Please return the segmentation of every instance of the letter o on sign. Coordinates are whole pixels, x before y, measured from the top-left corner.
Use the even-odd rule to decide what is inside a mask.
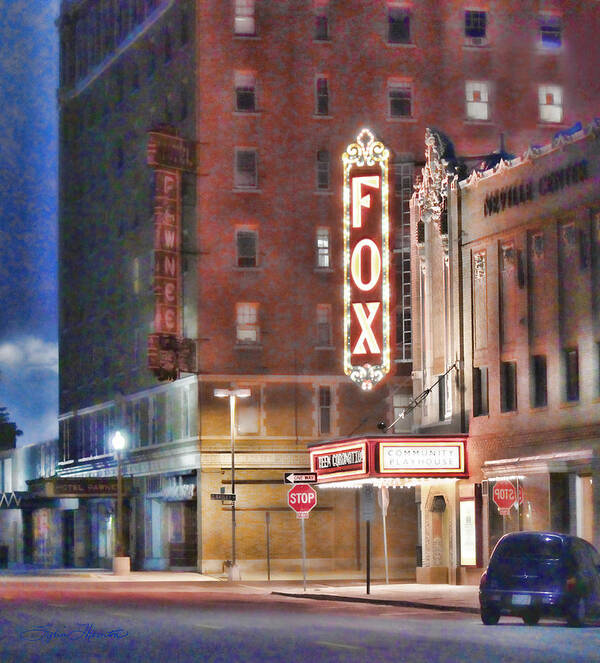
[[[351,272],[354,283],[360,290],[367,291],[371,290],[378,282],[381,272],[381,258],[379,250],[374,241],[368,238],[364,238],[358,242],[354,248],[351,259]],[[365,283],[362,277],[362,257],[363,249],[369,249],[370,255],[370,280]]]

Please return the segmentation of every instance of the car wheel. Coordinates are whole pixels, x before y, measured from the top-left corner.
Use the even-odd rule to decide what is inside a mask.
[[[526,613],[522,617],[523,621],[526,625],[533,626],[538,623],[540,619],[540,615],[535,611],[531,611]]]
[[[586,607],[584,597],[579,597],[572,602],[569,607],[567,613],[567,624],[571,627],[581,627],[584,623],[586,615]]]
[[[484,625],[494,625],[498,623],[500,617],[500,613],[497,608],[489,607],[481,607],[481,619]]]

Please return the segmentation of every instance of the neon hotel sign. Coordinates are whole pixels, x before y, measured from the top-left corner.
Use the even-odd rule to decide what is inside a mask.
[[[389,373],[391,360],[390,295],[389,205],[388,170],[389,152],[381,142],[375,141],[373,134],[364,128],[358,136],[356,142],[349,145],[342,157],[344,174],[343,193],[344,327],[344,372],[364,390],[370,390]]]

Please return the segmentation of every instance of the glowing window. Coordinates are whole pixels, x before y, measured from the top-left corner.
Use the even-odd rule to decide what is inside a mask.
[[[467,118],[475,120],[489,120],[489,88],[487,82],[473,81],[466,81],[466,102]]]
[[[239,344],[255,344],[259,342],[260,338],[258,319],[258,303],[238,303],[236,306],[236,339]]]
[[[318,228],[316,236],[317,263],[317,267],[325,268],[329,268],[331,264],[330,245],[330,236],[328,228]]]
[[[562,122],[563,116],[563,108],[562,87],[554,85],[541,85],[538,89],[539,111],[539,117],[540,121],[545,122],[558,123]]]
[[[236,35],[247,36],[253,36],[256,34],[255,11],[255,0],[234,0],[234,32]]]
[[[562,22],[560,16],[548,14],[542,14],[539,20],[540,40],[542,47],[550,49],[559,48],[562,43]]]

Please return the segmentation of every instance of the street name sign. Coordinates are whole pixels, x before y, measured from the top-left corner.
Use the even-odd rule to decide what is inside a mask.
[[[221,493],[217,493],[215,494],[211,494],[211,499],[215,500],[224,501],[235,501],[236,499],[236,494]]]
[[[296,513],[298,518],[308,518],[310,511],[317,505],[317,493],[311,485],[307,484],[296,484],[288,492],[288,504]]]
[[[308,484],[317,483],[317,472],[307,472],[303,473],[297,472],[284,472],[284,483],[299,484]]]

